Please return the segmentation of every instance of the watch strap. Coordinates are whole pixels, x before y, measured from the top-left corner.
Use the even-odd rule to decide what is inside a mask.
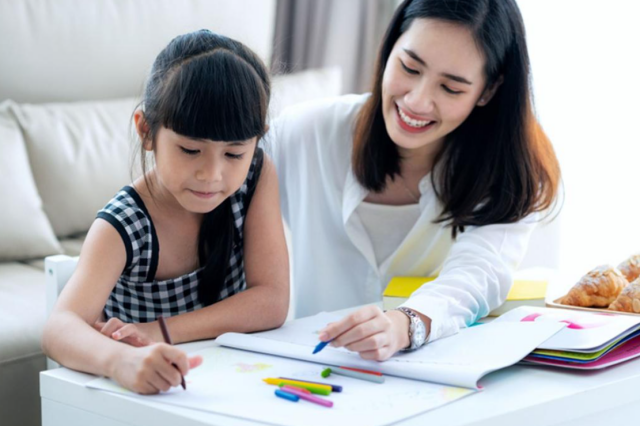
[[[420,317],[412,310],[408,308],[404,307],[399,307],[395,309],[404,313],[408,317],[410,321],[409,330],[409,337],[410,343],[408,347],[401,350],[401,351],[406,352],[415,350],[422,346],[427,341],[429,336],[427,334],[422,342],[416,342],[414,337],[415,329],[421,324],[423,328],[425,327],[424,323]]]

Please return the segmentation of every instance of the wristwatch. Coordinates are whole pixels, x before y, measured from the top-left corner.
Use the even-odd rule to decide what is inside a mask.
[[[407,348],[402,349],[403,352],[413,351],[419,348],[424,345],[428,338],[425,325],[421,318],[412,310],[408,308],[404,307],[400,307],[395,309],[400,311],[407,315],[410,320],[409,334],[410,344]]]

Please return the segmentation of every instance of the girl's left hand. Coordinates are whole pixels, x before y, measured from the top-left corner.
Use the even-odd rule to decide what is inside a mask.
[[[337,322],[331,323],[321,330],[319,336],[321,341],[332,340],[331,345],[335,347],[343,347],[358,353],[364,359],[383,361],[388,359],[400,350],[409,346],[409,318],[401,312],[393,310],[384,313],[378,306],[370,305],[356,311]]]
[[[102,334],[112,339],[126,343],[132,346],[139,347],[147,346],[159,342],[163,342],[160,329],[157,322],[143,323],[125,323],[117,318],[112,318],[105,322],[98,321],[92,326]]]

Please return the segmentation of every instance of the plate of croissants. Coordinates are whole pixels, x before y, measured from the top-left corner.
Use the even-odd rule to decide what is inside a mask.
[[[547,300],[546,306],[592,311],[640,315],[640,254],[635,254],[616,267],[609,265],[601,265],[591,270],[585,275],[564,295],[551,301]]]

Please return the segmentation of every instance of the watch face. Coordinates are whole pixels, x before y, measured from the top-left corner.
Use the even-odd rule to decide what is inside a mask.
[[[413,341],[412,344],[417,345],[422,345],[426,339],[426,329],[424,323],[421,321],[417,321],[416,326],[413,333],[412,338]]]

